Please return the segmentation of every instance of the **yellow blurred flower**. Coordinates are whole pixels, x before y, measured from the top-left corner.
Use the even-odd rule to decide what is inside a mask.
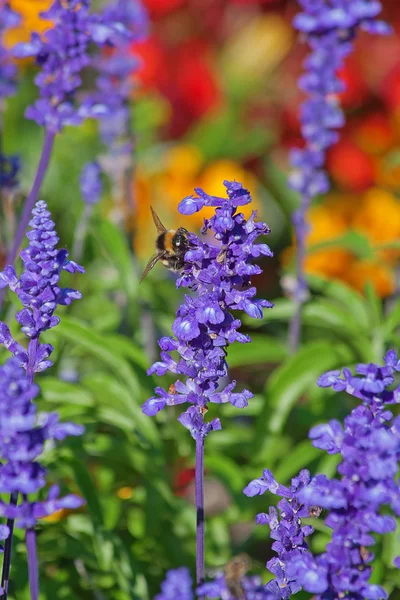
[[[194,193],[194,188],[202,186],[208,194],[225,196],[224,180],[238,180],[251,192],[253,199],[251,206],[243,206],[243,213],[248,217],[252,210],[259,208],[259,201],[257,195],[258,182],[256,177],[247,171],[238,163],[232,160],[219,160],[207,165],[200,151],[195,145],[181,143],[167,148],[164,154],[149,164],[144,161],[138,165],[136,175],[135,188],[136,212],[134,220],[134,245],[135,251],[140,258],[147,259],[154,251],[155,230],[150,217],[150,205],[153,207],[166,227],[171,228],[182,226],[195,232],[201,227],[203,220],[212,214],[212,210],[205,209],[191,216],[180,215],[177,211],[178,204],[185,197]]]
[[[10,7],[20,15],[21,21],[18,26],[5,32],[5,44],[10,47],[19,42],[25,42],[30,40],[32,32],[42,33],[51,27],[51,21],[42,18],[40,14],[50,8],[54,0],[10,0]]]
[[[355,231],[366,237],[373,248],[385,244],[400,241],[400,201],[391,193],[379,188],[373,188],[362,196],[352,195],[330,194],[322,205],[311,207],[308,214],[310,229],[306,239],[307,248],[339,238],[348,232]],[[395,291],[395,275],[394,268],[400,256],[400,250],[394,249],[376,250],[376,257],[372,260],[360,259],[350,251],[339,247],[318,250],[307,255],[305,261],[305,272],[343,280],[353,287],[363,292],[367,281],[371,282],[380,297],[386,297]],[[283,252],[282,262],[285,266],[293,256],[295,245]]]
[[[310,230],[307,235],[306,240],[306,244],[307,248],[339,237],[345,233],[348,227],[348,223],[346,219],[340,211],[336,211],[334,205],[321,205],[311,207],[308,214],[308,221],[310,225]],[[340,248],[328,248],[315,251],[307,255],[305,262],[305,269],[307,273],[319,274],[331,277],[340,277],[343,273],[346,266],[351,258],[351,254],[347,251]],[[282,257],[285,265],[293,255],[294,246]]]
[[[378,188],[374,188],[366,193],[361,204],[354,213],[352,224],[353,228],[366,236],[373,246],[400,240],[400,202],[390,193],[384,190]],[[394,261],[399,255],[399,251],[395,250],[386,250],[381,252],[382,259]]]

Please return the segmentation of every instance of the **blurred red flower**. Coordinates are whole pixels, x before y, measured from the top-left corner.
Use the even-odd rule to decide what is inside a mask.
[[[356,192],[364,191],[373,184],[375,177],[375,164],[373,158],[364,153],[359,147],[346,137],[344,137],[328,152],[327,162],[328,170],[338,185],[344,189]]]
[[[161,17],[175,10],[185,4],[187,0],[144,0],[144,3],[148,10],[151,16],[156,18]]]

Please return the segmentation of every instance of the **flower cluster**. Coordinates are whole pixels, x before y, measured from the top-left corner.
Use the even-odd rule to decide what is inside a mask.
[[[13,95],[16,89],[16,65],[12,62],[9,50],[3,46],[3,37],[5,32],[19,23],[19,16],[10,7],[7,3],[2,3],[0,10],[0,111],[3,111],[3,103],[4,99]],[[17,177],[20,167],[20,161],[18,156],[7,156],[0,152],[0,189],[11,189],[17,186]]]
[[[309,592],[320,593],[326,588],[326,577],[324,581],[324,572],[316,566],[314,570],[308,569],[310,564],[314,566],[314,562],[305,539],[314,531],[310,525],[303,525],[301,519],[319,515],[320,510],[316,507],[310,507],[304,504],[299,498],[301,491],[311,482],[310,473],[306,470],[302,470],[298,476],[292,479],[291,486],[287,487],[278,484],[270,471],[265,469],[261,478],[254,480],[247,485],[243,492],[249,497],[263,494],[268,491],[283,498],[278,504],[279,514],[274,507],[270,507],[268,514],[264,513],[257,514],[256,523],[260,525],[268,524],[274,541],[272,548],[278,555],[268,561],[267,567],[276,577],[266,585],[266,589],[270,594],[272,598],[285,600],[304,586]]]
[[[29,338],[28,350],[14,340],[7,325],[0,323],[0,342],[19,360],[19,364],[25,368],[29,376],[46,369],[53,364],[48,359],[53,349],[50,344],[39,344],[39,338],[41,333],[59,324],[59,319],[54,313],[57,305],[68,305],[75,299],[81,298],[80,292],[72,289],[59,287],[60,274],[64,270],[71,273],[78,272],[83,273],[85,269],[68,259],[68,252],[63,249],[59,251],[56,247],[59,239],[54,229],[55,225],[51,218],[45,201],[38,201],[33,211],[33,216],[30,222],[31,229],[27,234],[29,244],[20,255],[24,263],[24,271],[19,278],[14,268],[8,264],[0,275],[0,288],[8,287],[16,293],[24,308],[17,313],[16,318],[21,327],[21,331]]]
[[[185,382],[179,380],[166,391],[156,387],[157,396],[151,398],[143,405],[143,411],[149,415],[154,415],[167,405],[175,405],[187,402],[193,406],[179,418],[182,424],[189,429],[194,438],[206,436],[211,430],[220,428],[219,419],[203,425],[203,416],[208,402],[219,403],[229,402],[239,408],[245,407],[252,395],[249,391],[235,392],[235,380],[222,389],[217,389],[221,379],[227,376],[226,347],[233,342],[247,343],[251,339],[238,331],[241,321],[233,316],[232,311],[242,310],[254,318],[262,318],[262,308],[273,306],[269,301],[255,299],[256,288],[251,285],[251,277],[261,272],[261,268],[251,262],[262,255],[271,256],[272,252],[266,244],[255,244],[256,239],[261,235],[269,233],[269,227],[264,223],[255,221],[255,211],[247,221],[237,208],[251,202],[250,193],[239,183],[226,181],[227,199],[207,195],[203,190],[197,189],[197,196],[186,197],[179,205],[179,211],[183,214],[192,214],[205,206],[216,207],[214,216],[203,223],[202,234],[213,233],[218,246],[202,240],[192,234],[188,234],[190,246],[185,255],[185,263],[176,284],[196,291],[194,296],[186,295],[172,327],[175,337],[165,337],[160,340],[161,360],[150,367],[149,374],[163,375],[168,371],[186,378]],[[170,353],[176,351],[180,358],[176,361]]]
[[[299,80],[299,86],[308,96],[301,108],[301,131],[306,144],[303,149],[292,150],[291,161],[294,169],[289,179],[290,186],[301,194],[302,202],[300,209],[295,212],[293,218],[298,247],[298,269],[295,295],[299,303],[303,302],[306,290],[303,269],[305,239],[307,232],[306,211],[311,201],[316,195],[326,193],[330,186],[327,174],[324,168],[327,149],[336,143],[339,136],[337,130],[344,125],[345,119],[337,96],[345,87],[338,74],[344,63],[345,58],[352,52],[354,36],[360,28],[372,33],[385,34],[391,30],[384,22],[375,20],[381,10],[381,3],[377,0],[358,0],[354,3],[350,0],[299,0],[304,11],[294,18],[294,26],[305,35],[311,51],[305,61],[305,72]]]
[[[62,440],[68,435],[81,435],[83,428],[70,423],[60,424],[57,414],[37,414],[33,401],[39,390],[33,381],[35,373],[43,371],[52,365],[49,357],[54,349],[51,345],[40,343],[40,337],[43,332],[57,325],[60,319],[54,315],[57,305],[67,305],[82,296],[78,291],[58,286],[62,269],[71,272],[84,272],[83,268],[68,259],[67,250],[57,250],[58,237],[45,202],[38,201],[30,223],[31,229],[27,234],[29,245],[20,253],[25,269],[19,278],[13,266],[8,266],[0,274],[0,288],[8,287],[16,293],[23,307],[15,317],[29,341],[27,349],[15,340],[6,324],[0,322],[0,342],[13,355],[0,369],[0,455],[6,462],[0,469],[0,492],[22,493],[24,501],[19,506],[0,504],[0,514],[8,518],[17,518],[21,527],[32,527],[36,518],[50,514],[60,508],[72,508],[82,504],[82,500],[73,496],[58,499],[59,488],[52,488],[45,502],[29,502],[26,495],[38,492],[45,484],[45,471],[36,460],[42,452],[46,441]]]
[[[167,573],[165,581],[161,584],[161,593],[156,596],[154,600],[193,600],[192,583],[192,579],[188,569],[184,567],[176,569],[172,569]]]
[[[131,132],[129,100],[133,89],[133,77],[139,66],[139,60],[132,55],[130,48],[133,42],[140,41],[147,35],[148,25],[148,16],[140,0],[112,0],[110,4],[105,7],[101,17],[103,22],[119,22],[124,23],[125,29],[122,35],[113,37],[114,50],[98,56],[93,65],[97,69],[98,76],[96,84],[98,89],[93,96],[95,102],[107,107],[105,118],[100,118],[100,132],[103,143],[107,146],[107,154],[100,158],[101,167],[116,185],[120,186],[124,176],[132,161],[132,136]],[[92,203],[85,194],[82,188],[82,194],[85,202]]]
[[[299,0],[305,11],[297,15],[294,21],[295,28],[306,35],[311,51],[305,62],[305,74],[299,79],[299,85],[309,96],[302,106],[301,113],[302,133],[306,143],[306,149],[293,151],[292,160],[295,170],[290,180],[292,186],[304,196],[310,199],[318,194],[325,193],[329,188],[327,176],[323,169],[326,150],[338,140],[337,130],[344,125],[344,116],[336,96],[344,90],[344,84],[337,75],[345,60],[352,50],[352,41],[359,28],[374,33],[388,33],[390,28],[376,18],[382,9],[378,0],[361,0],[354,2],[347,0]]]
[[[311,478],[307,471],[302,471],[289,489],[278,484],[267,469],[262,478],[252,481],[244,490],[245,495],[252,496],[269,491],[284,498],[278,504],[280,520],[275,509],[271,508],[268,514],[257,515],[257,524],[269,523],[274,548],[279,558],[270,560],[267,566],[277,577],[266,586],[278,598],[286,599],[301,588],[316,595],[316,599],[345,597],[351,600],[383,600],[388,596],[381,586],[369,583],[372,571],[371,564],[374,557],[369,548],[375,544],[374,534],[386,534],[396,529],[395,519],[386,513],[389,506],[398,517],[400,513],[400,487],[397,477],[400,454],[400,416],[395,417],[387,405],[400,403],[400,388],[392,388],[395,371],[400,371],[400,362],[395,351],[388,351],[383,366],[371,364],[357,366],[355,375],[348,369],[329,372],[320,377],[318,383],[322,387],[331,387],[338,392],[345,391],[362,401],[344,421],[344,427],[336,420],[315,427],[309,432],[314,445],[331,454],[340,454],[342,460],[338,467],[339,479],[329,479],[324,474]],[[313,557],[304,540],[312,531],[311,527],[302,525],[301,518],[319,515],[322,509],[329,511],[324,523],[332,530],[332,538],[323,554]],[[400,564],[400,556],[394,563]]]
[[[78,125],[87,117],[99,118],[108,112],[107,104],[88,98],[81,103],[76,102],[75,94],[82,82],[82,70],[90,65],[92,60],[89,52],[92,44],[102,47],[113,43],[128,32],[122,16],[115,12],[106,12],[102,15],[90,13],[91,0],[56,0],[50,9],[42,14],[43,18],[51,20],[54,25],[42,35],[33,32],[30,42],[17,44],[12,52],[19,58],[33,56],[40,69],[35,81],[40,90],[40,98],[27,109],[26,117],[35,121],[53,133],[59,132],[66,125]]]
[[[376,600],[387,597],[385,591],[380,587],[369,583],[373,555],[369,548],[375,544],[373,533],[383,534],[396,530],[395,518],[381,512],[382,507],[390,507],[396,515],[400,515],[400,488],[397,476],[400,453],[400,417],[395,417],[387,406],[400,402],[400,389],[391,389],[395,371],[400,371],[400,362],[394,350],[387,353],[383,367],[373,364],[357,365],[355,377],[348,368],[343,370],[343,375],[335,371],[322,375],[318,382],[321,387],[332,387],[336,391],[345,391],[363,402],[344,420],[344,428],[337,420],[314,428],[309,433],[314,445],[332,454],[340,454],[342,459],[338,469],[341,478],[340,482],[321,477],[302,492],[302,497],[305,502],[317,504],[330,512],[325,522],[332,530],[332,540],[319,561],[326,571],[328,584],[325,593],[340,596],[344,594],[351,599],[358,600],[365,598]]]
[[[0,493],[12,493],[16,492],[22,494],[24,500],[17,507],[0,501],[0,514],[4,517],[16,519],[18,527],[29,528],[34,526],[37,519],[47,516],[62,508],[77,508],[83,504],[83,500],[71,494],[59,499],[59,488],[55,486],[49,490],[46,501],[28,502],[28,494],[34,494],[46,485],[46,471],[37,460],[44,448],[45,443],[60,441],[70,435],[75,436],[82,435],[83,427],[69,423],[60,423],[57,414],[37,413],[36,407],[33,401],[39,392],[38,386],[32,382],[16,358],[10,358],[0,369],[0,455],[4,462],[0,469]]]

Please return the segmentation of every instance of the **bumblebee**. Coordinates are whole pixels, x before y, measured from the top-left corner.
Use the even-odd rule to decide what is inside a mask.
[[[251,558],[245,553],[241,553],[230,560],[225,567],[224,572],[226,585],[230,593],[238,600],[245,600],[245,593],[242,586],[242,580],[251,567]]]
[[[167,230],[152,207],[150,207],[154,223],[157,231],[156,246],[156,253],[152,256],[147,264],[140,281],[141,282],[159,261],[170,270],[174,272],[178,272],[184,267],[184,258],[185,254],[190,247],[190,243],[187,236],[188,232],[185,228],[179,228],[176,230],[171,229]]]

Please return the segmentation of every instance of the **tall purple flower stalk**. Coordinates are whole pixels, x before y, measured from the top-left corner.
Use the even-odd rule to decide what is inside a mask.
[[[65,125],[79,125],[86,118],[98,118],[108,113],[107,104],[100,99],[86,98],[80,102],[77,96],[77,91],[82,83],[82,71],[91,65],[92,60],[90,52],[93,45],[102,47],[113,43],[114,38],[120,38],[128,31],[123,20],[111,20],[109,14],[99,15],[90,12],[91,0],[55,0],[51,8],[41,16],[52,21],[53,26],[42,35],[33,32],[30,42],[17,44],[13,50],[14,56],[18,58],[34,57],[39,70],[35,78],[35,82],[39,89],[39,98],[26,111],[26,118],[33,120],[45,130],[44,142],[34,182],[26,201],[13,243],[8,254],[7,263],[13,264],[22,241],[29,219],[30,214],[37,199],[39,191],[49,164],[56,134],[60,132]]]
[[[299,0],[304,12],[297,15],[294,20],[295,28],[302,33],[311,49],[304,63],[305,73],[299,78],[299,86],[308,96],[301,108],[300,116],[305,148],[292,150],[291,161],[294,169],[289,179],[289,185],[300,194],[301,201],[300,208],[293,214],[293,222],[296,240],[296,281],[293,295],[295,310],[290,324],[289,337],[289,344],[291,351],[295,351],[300,341],[302,305],[307,297],[307,287],[304,270],[306,236],[308,231],[307,220],[307,211],[314,197],[328,192],[330,185],[325,168],[326,151],[340,138],[337,130],[344,126],[345,118],[337,96],[345,87],[338,74],[346,58],[353,51],[353,40],[360,29],[370,33],[385,34],[390,33],[390,28],[383,22],[376,19],[381,11],[381,3],[377,0]]]
[[[3,119],[3,115],[6,103],[6,99],[14,95],[16,90],[17,71],[15,65],[12,60],[10,53],[4,44],[4,34],[11,28],[18,24],[19,20],[18,14],[12,10],[7,3],[3,1],[0,5],[0,188],[2,211],[1,217],[2,224],[7,223],[7,226],[3,225],[0,235],[2,246],[2,250],[6,250],[11,242],[14,228],[14,223],[11,216],[13,213],[13,199],[18,183],[18,176],[20,168],[20,161],[18,156],[14,155],[7,155],[4,150],[2,141]]]
[[[400,485],[397,477],[400,457],[400,418],[389,411],[389,406],[400,403],[400,386],[393,388],[394,373],[400,370],[400,362],[395,351],[387,352],[384,366],[359,364],[355,376],[348,370],[328,372],[319,378],[318,384],[322,387],[331,387],[338,392],[344,391],[363,402],[344,419],[344,427],[336,420],[314,427],[309,433],[314,445],[331,454],[339,454],[342,459],[338,467],[339,479],[330,479],[321,474],[311,479],[307,471],[302,471],[289,490],[276,482],[269,471],[264,471],[263,477],[250,483],[244,491],[249,497],[269,491],[284,497],[279,504],[280,520],[274,507],[268,514],[257,515],[257,523],[269,523],[274,541],[273,548],[279,556],[267,565],[277,578],[266,586],[280,591],[276,598],[286,599],[301,588],[314,594],[316,599],[345,598],[352,600],[384,600],[388,596],[381,586],[370,583],[374,555],[370,549],[375,543],[374,535],[392,532],[396,527],[396,520],[388,513],[389,508],[395,515],[400,516]],[[303,538],[313,532],[311,527],[302,525],[301,519],[308,516],[318,516],[322,509],[327,511],[325,525],[332,530],[332,537],[324,553],[313,557]],[[400,564],[399,556],[394,563]]]
[[[102,192],[101,173],[104,172],[111,180],[113,197],[126,202],[131,217],[134,210],[132,192],[134,137],[131,121],[131,107],[130,103],[134,85],[133,78],[140,62],[132,55],[130,46],[134,42],[144,39],[148,30],[148,17],[141,0],[111,0],[104,8],[101,17],[102,21],[109,23],[125,23],[121,35],[115,34],[112,39],[113,49],[106,52],[100,52],[93,60],[93,66],[97,73],[96,90],[89,96],[94,104],[98,103],[106,107],[105,115],[99,118],[100,136],[107,149],[96,161],[89,162],[83,167],[80,180],[82,197],[85,204],[81,220],[79,222],[75,238],[76,255],[77,260],[82,252],[88,224],[95,204],[99,201]]]
[[[57,250],[58,237],[45,202],[39,201],[33,211],[30,223],[31,229],[27,234],[29,244],[20,254],[25,267],[19,278],[13,266],[9,265],[0,274],[0,288],[8,288],[16,294],[23,307],[15,316],[22,332],[29,340],[27,347],[16,341],[6,323],[0,322],[0,342],[12,355],[0,369],[0,453],[3,464],[0,469],[0,493],[10,493],[10,504],[0,502],[0,515],[8,519],[7,525],[10,534],[7,538],[3,565],[2,584],[7,599],[11,556],[12,530],[16,519],[18,526],[27,529],[27,544],[32,600],[38,599],[38,586],[35,535],[34,528],[36,519],[50,514],[63,507],[75,508],[82,504],[82,500],[72,495],[60,499],[58,486],[50,489],[44,501],[30,500],[29,495],[35,494],[46,485],[46,471],[37,461],[47,440],[62,440],[68,435],[81,435],[83,427],[68,423],[60,424],[57,414],[38,413],[33,402],[40,390],[34,381],[35,374],[42,372],[51,366],[52,345],[40,341],[42,333],[56,326],[60,319],[54,314],[58,305],[69,305],[72,301],[81,297],[81,293],[73,289],[59,287],[61,271],[84,273],[83,268],[68,259],[67,250]],[[18,497],[22,495],[22,502],[18,505]]]
[[[231,382],[221,389],[221,382],[228,374],[226,347],[233,342],[248,343],[251,339],[238,331],[242,322],[233,315],[234,311],[244,311],[253,318],[261,318],[263,309],[273,306],[269,301],[255,299],[256,289],[251,283],[251,277],[262,272],[261,268],[253,263],[254,258],[273,255],[267,244],[256,244],[256,238],[270,232],[266,224],[255,220],[255,211],[247,221],[237,208],[251,202],[250,194],[240,183],[224,181],[228,198],[212,197],[199,188],[195,190],[197,195],[185,198],[178,207],[180,213],[188,215],[199,211],[204,207],[215,207],[215,215],[210,219],[205,219],[201,233],[214,235],[215,244],[201,240],[193,234],[189,234],[190,247],[185,256],[185,265],[177,281],[177,286],[193,290],[193,295],[186,295],[172,326],[173,337],[163,337],[159,342],[161,349],[161,360],[153,365],[147,373],[161,376],[168,372],[185,377],[184,381],[179,379],[166,391],[160,387],[156,388],[156,395],[144,403],[143,413],[153,416],[166,406],[173,406],[184,403],[191,405],[178,419],[190,432],[196,443],[197,564],[197,584],[204,580],[204,444],[206,435],[221,428],[220,420],[204,421],[208,403],[224,403],[229,402],[238,408],[245,408],[253,394],[247,390],[235,391],[236,381]],[[179,355],[178,359],[171,357],[172,351]]]

